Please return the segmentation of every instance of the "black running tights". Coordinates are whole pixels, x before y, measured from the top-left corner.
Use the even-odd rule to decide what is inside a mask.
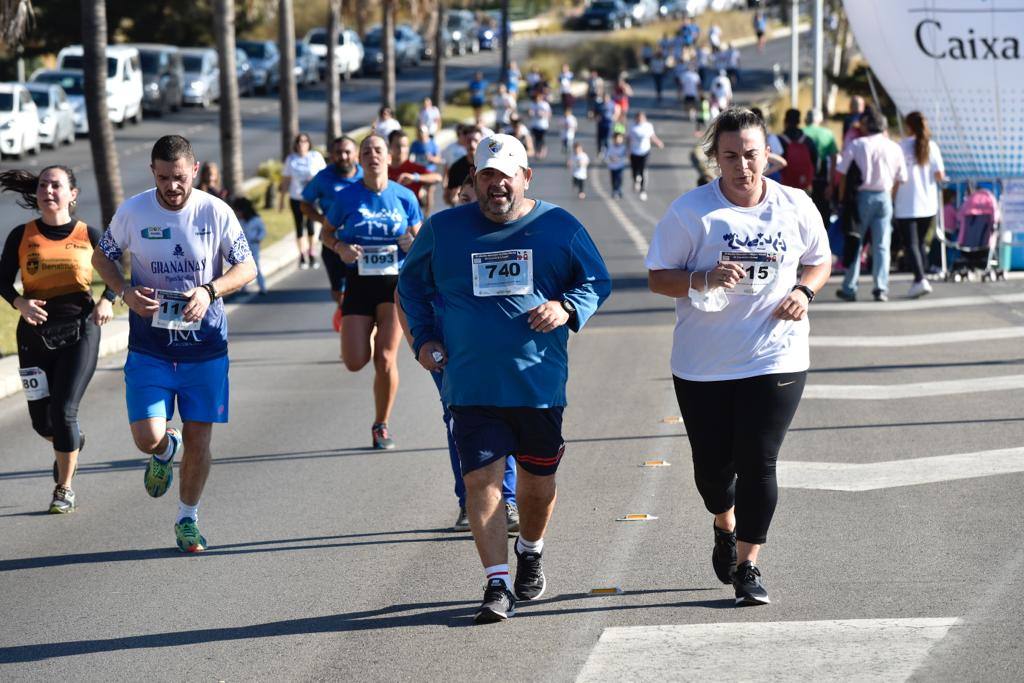
[[[632,175],[635,184],[639,179],[640,191],[646,191],[646,166],[648,155],[639,155],[631,154],[630,159]]]
[[[765,543],[778,498],[776,467],[778,454],[801,397],[806,379],[806,372],[765,375],[735,380],[702,382],[673,378],[677,398],[691,447],[696,485],[708,511],[719,515],[735,506],[737,540],[753,544]]]
[[[57,350],[49,350],[35,331],[30,328],[25,321],[20,319],[17,330],[20,368],[38,367],[46,374],[50,396],[28,402],[29,413],[34,430],[43,437],[53,439],[53,446],[56,451],[67,452],[78,450],[80,446],[80,433],[78,419],[79,404],[96,369],[101,332],[99,327],[90,320],[84,323],[79,342]]]

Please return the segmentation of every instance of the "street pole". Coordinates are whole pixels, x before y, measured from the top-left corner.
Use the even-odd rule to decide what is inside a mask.
[[[813,102],[812,107],[814,111],[821,112],[823,103],[824,57],[823,53],[824,41],[823,19],[824,9],[824,0],[815,0],[814,15],[814,55],[813,88]]]
[[[798,0],[791,0],[791,9],[790,13],[791,29],[791,71],[790,84],[791,96],[790,100],[791,108],[798,108],[799,51],[799,38],[798,29],[799,15]]]

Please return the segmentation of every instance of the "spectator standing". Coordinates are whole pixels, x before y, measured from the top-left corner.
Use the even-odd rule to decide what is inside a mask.
[[[830,179],[835,167],[835,163],[838,149],[834,134],[829,128],[823,126],[823,117],[820,110],[809,110],[806,115],[806,123],[803,132],[813,143],[817,156],[815,171],[811,196],[822,217],[824,225],[828,225],[831,211],[830,206],[831,200]]]
[[[227,189],[222,186],[222,180],[218,165],[214,162],[210,161],[206,161],[201,164],[199,171],[199,181],[196,188],[222,199],[226,199],[229,194]]]
[[[816,148],[811,139],[805,135],[800,127],[800,112],[796,109],[790,109],[785,112],[784,121],[785,128],[780,138],[783,149],[783,157],[788,164],[782,171],[781,183],[785,185],[803,190],[809,194],[811,193],[818,163],[818,156]]]

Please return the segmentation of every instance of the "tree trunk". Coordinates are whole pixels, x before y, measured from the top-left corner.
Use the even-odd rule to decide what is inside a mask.
[[[434,45],[435,59],[433,73],[433,79],[432,98],[433,104],[443,110],[445,103],[445,73],[446,51],[443,28],[446,20],[444,0],[438,0],[435,12],[436,16],[435,25]]]
[[[281,54],[280,65],[279,95],[281,110],[281,129],[282,159],[286,158],[292,149],[293,141],[299,132],[297,82],[294,74],[295,60],[295,32],[292,0],[278,0],[278,34],[279,50]]]
[[[502,0],[500,18],[501,23],[500,27],[501,35],[501,62],[500,79],[499,83],[508,83],[509,65],[510,65],[509,44],[511,37],[509,34],[509,0]]]
[[[327,105],[327,116],[326,139],[328,151],[333,140],[342,135],[342,125],[340,95],[340,78],[338,72],[334,67],[338,33],[341,29],[341,20],[342,0],[328,0],[327,35],[334,36],[333,41],[328,39],[325,76],[325,82]]]
[[[214,26],[218,54],[220,91],[219,112],[222,177],[226,189],[232,194],[241,193],[244,178],[243,174],[240,105],[239,100],[236,68],[235,9],[233,0],[214,0]]]
[[[107,67],[106,63],[107,25],[105,0],[81,0],[82,36],[89,39],[82,41],[85,100],[91,150],[101,211],[102,226],[107,226],[124,198],[119,163],[112,125],[109,117],[106,93]]]
[[[396,71],[394,37],[395,25],[395,0],[382,0],[382,41],[381,45],[383,56],[381,87],[381,103],[393,109],[395,108],[395,79]]]

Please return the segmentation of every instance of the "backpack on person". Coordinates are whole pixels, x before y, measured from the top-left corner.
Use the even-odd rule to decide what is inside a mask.
[[[781,182],[785,185],[805,190],[809,190],[812,186],[815,175],[815,170],[810,146],[812,142],[804,135],[792,140],[785,135],[778,136],[783,143],[784,151],[783,155],[788,165],[781,171]]]

